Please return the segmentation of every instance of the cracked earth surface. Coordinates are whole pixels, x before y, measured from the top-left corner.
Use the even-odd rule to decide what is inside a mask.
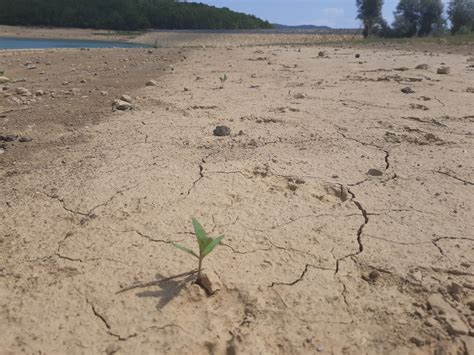
[[[385,50],[356,49],[362,58],[355,60],[353,48],[325,48],[326,57],[318,57],[319,47],[267,47],[196,49],[159,78],[159,86],[133,89],[134,110],[111,113],[102,121],[70,131],[53,130],[52,138],[36,135],[30,149],[14,163],[8,160],[8,149],[2,158],[0,206],[0,332],[2,353],[242,354],[371,353],[421,354],[442,351],[447,354],[472,350],[474,327],[473,143],[474,95],[465,91],[474,80],[464,55]],[[122,287],[192,270],[196,263],[170,244],[175,241],[194,248],[190,217],[196,217],[212,235],[225,234],[224,242],[205,262],[205,267],[216,272],[222,287],[210,297],[188,279],[168,281],[157,286],[116,294]],[[232,129],[231,137],[213,137],[214,126],[225,124]],[[451,66],[451,75],[435,74],[442,61]],[[225,72],[229,78],[222,90],[218,78]],[[430,65],[428,71],[411,69],[422,62]],[[421,101],[429,110],[415,110],[411,105]],[[399,90],[410,85],[416,93],[408,95]],[[61,143],[42,148],[47,138]]]

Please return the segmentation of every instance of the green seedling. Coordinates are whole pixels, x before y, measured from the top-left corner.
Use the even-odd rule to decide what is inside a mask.
[[[221,82],[221,89],[225,88],[224,87],[224,85],[228,78],[226,74],[225,74],[221,77],[219,77],[219,78]]]
[[[199,255],[192,250],[177,243],[172,243],[175,247],[184,251],[199,259],[198,260],[197,283],[200,284],[201,280],[201,275],[202,265],[203,259],[213,251],[216,246],[220,244],[220,243],[224,237],[224,235],[214,238],[209,237],[201,225],[197,220],[193,218],[192,222],[195,234],[199,248]]]

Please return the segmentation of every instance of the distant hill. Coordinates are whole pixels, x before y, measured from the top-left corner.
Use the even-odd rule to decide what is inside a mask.
[[[172,0],[21,0],[0,0],[0,24],[9,25],[38,26],[69,27],[111,29],[116,30],[163,29],[209,29],[213,30],[230,29],[234,30],[272,28],[269,23],[254,16],[235,12],[227,8],[219,8],[200,3],[185,3]]]
[[[274,24],[270,24],[276,29],[285,30],[285,29],[292,30],[322,30],[327,31],[332,30],[332,28],[327,26],[306,25],[289,26],[287,25],[278,24],[272,23]]]

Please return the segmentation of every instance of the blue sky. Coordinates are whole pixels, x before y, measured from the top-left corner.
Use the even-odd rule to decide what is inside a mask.
[[[360,24],[355,18],[356,14],[355,0],[199,0],[201,2],[220,7],[227,7],[233,10],[241,12],[250,13],[274,23],[278,23],[292,25],[311,24],[318,25],[325,25],[340,28],[358,28]],[[385,0],[383,11],[385,19],[391,23],[393,19],[393,12],[399,0]]]

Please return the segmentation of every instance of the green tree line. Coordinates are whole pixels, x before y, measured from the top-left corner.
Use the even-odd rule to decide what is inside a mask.
[[[133,30],[150,28],[159,29],[246,29],[269,28],[273,27],[269,23],[254,16],[235,12],[227,8],[219,8],[199,3],[181,3],[170,0],[0,0],[0,24],[11,25],[93,28],[120,30]]]
[[[391,26],[383,19],[382,14],[383,0],[356,0],[356,4],[358,11],[358,18],[363,24],[363,33],[365,38],[373,34],[385,37],[402,37],[425,36],[435,33],[441,33],[447,29],[447,20],[451,23],[451,31],[453,34],[474,32],[474,0],[450,0],[448,4],[447,14],[447,18],[443,17],[444,7],[442,0],[400,0],[394,13],[394,21]]]

